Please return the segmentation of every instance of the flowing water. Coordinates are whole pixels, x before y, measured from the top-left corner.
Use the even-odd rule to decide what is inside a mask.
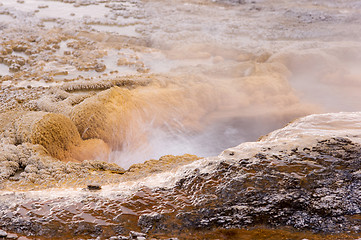
[[[117,164],[126,169],[137,163],[167,155],[194,154],[201,157],[221,156],[197,161],[178,170],[178,165],[148,167],[152,169],[135,177],[130,174],[115,181],[95,177],[100,184],[111,183],[99,193],[80,190],[76,187],[84,187],[84,180],[70,185],[76,189],[61,188],[50,192],[10,192],[17,188],[16,183],[2,193],[2,209],[12,209],[1,216],[2,221],[10,223],[9,231],[30,236],[57,237],[54,228],[63,234],[76,234],[79,238],[104,237],[147,229],[148,220],[142,225],[138,220],[156,212],[163,216],[152,215],[149,221],[161,222],[166,218],[164,225],[171,229],[177,224],[191,228],[205,226],[210,231],[208,238],[213,234],[211,225],[185,224],[178,212],[192,212],[197,207],[211,208],[213,203],[202,203],[203,198],[196,195],[221,198],[222,194],[208,195],[190,182],[184,190],[176,187],[181,183],[197,179],[206,186],[222,189],[222,161],[231,161],[230,153],[239,158],[251,158],[265,148],[273,148],[269,154],[314,146],[326,138],[338,137],[351,138],[353,144],[359,144],[359,113],[361,105],[361,2],[356,0],[311,1],[255,0],[251,1],[213,0],[62,0],[2,0],[0,4],[0,62],[2,113],[10,111],[38,111],[62,114],[73,121],[80,135],[81,147],[75,151],[67,148],[62,155],[45,147],[52,157],[79,160],[94,158]],[[248,233],[242,232],[215,233],[221,238],[231,235],[236,239],[249,235],[249,239],[262,239],[260,231],[266,231],[264,240],[273,235],[294,239],[321,239],[326,236],[314,235],[307,230],[338,234],[335,239],[354,239],[358,221],[344,220],[346,228],[330,224],[320,227],[314,226],[311,219],[303,232],[294,233],[284,229],[266,230],[262,227]],[[28,138],[27,127],[23,120],[15,122],[15,130],[3,131],[2,144],[12,144],[14,150]],[[324,115],[312,115],[271,134],[254,143],[260,137],[284,126],[289,122],[305,115],[337,112]],[[358,202],[350,199],[348,215],[361,214],[353,206]],[[194,176],[195,172],[217,175],[206,180]],[[299,226],[299,222],[286,224],[279,219],[272,226]],[[245,176],[236,174],[230,166],[229,176],[239,179]],[[37,224],[20,231],[16,226],[26,226],[30,222]],[[263,225],[264,221],[252,219],[252,225]],[[285,176],[293,179],[292,170],[285,170]],[[180,228],[176,228],[178,236],[186,238]],[[206,219],[211,217],[203,214],[191,216]],[[229,223],[228,228],[240,228],[235,223]],[[222,151],[243,143],[237,149]],[[355,192],[360,192],[358,177]],[[117,230],[114,226],[129,222]],[[236,206],[224,200],[221,204]],[[49,225],[43,224],[40,219],[49,221]],[[242,218],[244,226],[251,224]],[[10,198],[12,204],[4,204]],[[16,216],[19,221],[10,220]],[[223,212],[219,216],[229,216]],[[165,236],[175,236],[167,232]],[[89,141],[100,140],[95,144]],[[65,136],[62,141],[70,140]]]

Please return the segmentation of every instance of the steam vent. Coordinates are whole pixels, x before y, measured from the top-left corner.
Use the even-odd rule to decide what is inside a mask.
[[[0,0],[0,239],[37,240],[91,239],[96,240],[198,240],[208,239],[229,240],[361,240],[361,0],[301,0],[295,1],[273,0]]]

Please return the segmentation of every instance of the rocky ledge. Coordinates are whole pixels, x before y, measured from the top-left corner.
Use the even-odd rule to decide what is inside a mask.
[[[105,238],[122,239],[140,232],[134,239],[147,237],[178,237],[187,238],[219,229],[239,229],[261,226],[280,229],[287,227],[297,230],[325,234],[344,234],[341,239],[353,239],[361,234],[361,149],[358,125],[348,131],[336,124],[345,124],[347,116],[356,119],[356,114],[335,114],[308,116],[262,138],[259,142],[242,144],[237,147],[226,150],[219,157],[200,159],[173,171],[168,169],[162,172],[147,173],[142,181],[124,182],[112,187],[106,186],[97,191],[77,190],[69,191],[65,194],[56,193],[48,195],[24,193],[10,193],[1,195],[0,220],[2,229],[20,234],[50,238],[69,235],[81,238]],[[333,127],[322,134],[321,125]],[[221,237],[217,234],[212,237]]]

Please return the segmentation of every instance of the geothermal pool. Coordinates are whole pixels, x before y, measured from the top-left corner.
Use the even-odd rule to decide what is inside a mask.
[[[1,138],[0,155],[0,228],[11,234],[32,239],[122,239],[133,238],[166,239],[172,237],[183,239],[354,239],[360,238],[361,191],[360,164],[361,48],[361,2],[356,0],[345,1],[211,0],[0,0],[0,134]],[[93,185],[99,186],[100,190],[91,190]]]

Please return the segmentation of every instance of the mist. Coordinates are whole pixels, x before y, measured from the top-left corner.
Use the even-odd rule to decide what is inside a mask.
[[[158,72],[150,86],[136,88],[133,93],[142,113],[140,117],[136,117],[137,126],[127,136],[138,136],[127,138],[120,148],[110,154],[110,160],[124,167],[128,167],[135,162],[142,162],[149,159],[156,159],[166,154],[179,155],[190,153],[202,157],[219,155],[224,149],[238,145],[243,142],[256,141],[259,137],[284,126],[297,118],[315,113],[350,111],[358,111],[360,106],[360,75],[357,66],[361,62],[357,53],[359,48],[342,44],[324,47],[319,46],[307,51],[292,49],[272,54],[268,51],[244,52],[218,46],[197,43],[172,49],[159,50],[153,54],[157,59],[150,66]],[[345,54],[345,48],[351,54]],[[152,59],[152,55],[147,55],[148,59]]]
[[[149,159],[156,159],[163,155],[181,155],[186,153],[195,154],[201,157],[214,156],[219,154],[225,149],[239,144],[246,141],[256,141],[259,137],[283,126],[294,119],[305,115],[322,111],[320,106],[309,101],[301,101],[296,92],[289,83],[289,78],[292,74],[281,61],[272,61],[263,54],[241,53],[235,56],[228,50],[209,48],[209,46],[197,44],[191,48],[192,52],[190,58],[185,48],[181,56],[179,47],[175,53],[169,50],[162,57],[171,59],[168,66],[162,66],[169,72],[161,72],[153,77],[150,85],[131,90],[138,108],[129,122],[133,126],[129,126],[120,148],[111,153],[110,161],[115,162],[124,167],[128,167],[135,162],[142,162]],[[188,63],[193,61],[199,61],[196,65]]]

